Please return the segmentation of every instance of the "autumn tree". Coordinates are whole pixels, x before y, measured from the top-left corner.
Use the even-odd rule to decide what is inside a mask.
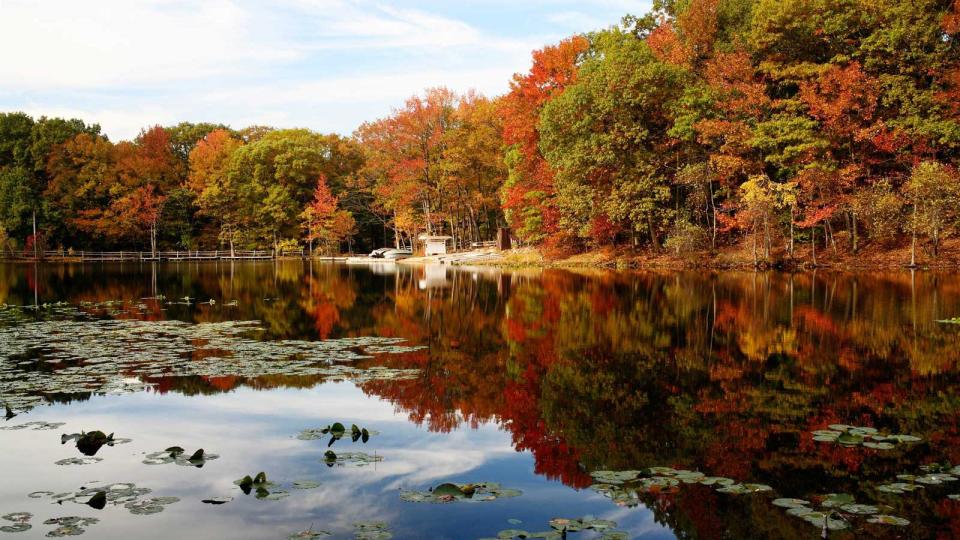
[[[355,221],[351,213],[339,208],[339,199],[332,194],[325,177],[321,175],[317,180],[316,187],[313,194],[313,198],[301,214],[302,226],[307,232],[307,239],[309,247],[309,252],[312,256],[315,241],[326,247],[335,246],[345,239],[349,238],[354,231]]]
[[[930,240],[933,258],[938,256],[943,231],[956,224],[960,216],[960,176],[955,168],[935,161],[924,161],[915,166],[903,189],[911,207],[909,222],[909,229],[911,233],[911,267],[916,264],[917,237],[922,234]]]
[[[515,74],[510,84],[510,91],[497,102],[503,121],[503,141],[508,147],[505,157],[508,174],[501,190],[501,202],[508,222],[520,240],[537,244],[548,241],[561,242],[564,234],[559,225],[559,211],[557,207],[554,173],[540,151],[539,117],[542,109],[549,100],[561,94],[564,89],[575,81],[580,59],[589,47],[589,41],[584,36],[576,36],[534,52],[531,69],[525,74]]]
[[[229,245],[231,256],[235,251],[235,244],[238,230],[243,220],[241,212],[240,192],[236,177],[229,174],[232,155],[243,143],[225,130],[213,130],[195,145],[189,156],[189,173],[187,181],[188,188],[196,194],[199,214],[216,222],[219,228],[219,239]]]

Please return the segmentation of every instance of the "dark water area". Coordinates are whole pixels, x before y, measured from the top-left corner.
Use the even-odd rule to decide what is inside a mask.
[[[0,405],[6,413],[0,424],[0,538],[35,538],[78,533],[97,538],[324,538],[498,538],[540,537],[565,538],[960,538],[960,468],[960,325],[938,321],[960,316],[960,278],[934,273],[664,273],[347,265],[302,261],[82,265],[0,264]],[[68,435],[95,430],[116,438],[87,456]],[[243,489],[234,482],[262,471],[270,482]],[[200,447],[209,459],[191,462],[186,458]],[[109,495],[103,508],[90,498],[99,490]],[[177,457],[164,450],[175,445],[185,450]]]

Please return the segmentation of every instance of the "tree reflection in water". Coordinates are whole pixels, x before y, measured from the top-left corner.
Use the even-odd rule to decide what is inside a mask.
[[[363,391],[390,401],[413,421],[441,433],[493,422],[511,433],[515,449],[533,454],[538,473],[582,490],[593,482],[588,472],[665,465],[772,485],[784,498],[851,492],[864,501],[876,500],[875,485],[933,461],[960,463],[958,363],[960,359],[960,327],[935,321],[960,315],[960,279],[933,273],[636,273],[599,271],[460,269],[381,266],[374,269],[286,260],[278,263],[97,266],[0,266],[0,302],[27,304],[52,298],[74,302],[156,297],[215,299],[218,305],[169,305],[153,300],[141,317],[194,321],[262,320],[265,339],[322,339],[373,335],[404,338],[429,349],[362,361],[366,364],[421,368],[419,379],[362,383]],[[641,500],[680,535],[699,538],[783,536],[810,534],[808,526],[764,502],[720,496],[707,486],[687,486],[675,493],[644,494]],[[910,516],[916,537],[960,537],[960,504],[946,499],[944,490],[932,489],[895,499],[897,515]],[[923,436],[923,443],[888,451],[815,443],[809,434],[835,422]],[[226,376],[157,379],[159,392],[214,393],[245,385],[257,388],[314,386],[320,378],[273,376],[251,379]]]

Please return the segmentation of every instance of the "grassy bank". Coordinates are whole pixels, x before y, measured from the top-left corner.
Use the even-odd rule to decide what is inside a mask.
[[[838,235],[835,243],[817,245],[815,254],[809,245],[795,245],[792,256],[784,245],[773,249],[767,258],[760,248],[755,261],[752,242],[710,250],[688,253],[607,247],[579,253],[550,257],[537,248],[520,248],[502,252],[499,258],[477,262],[473,264],[515,268],[530,267],[564,267],[568,268],[589,267],[649,269],[737,269],[776,268],[781,269],[826,268],[854,270],[918,268],[941,269],[960,269],[960,239],[950,239],[943,242],[937,255],[924,246],[918,246],[913,266],[911,266],[911,247],[909,243],[894,245],[868,244],[854,252],[847,241]]]

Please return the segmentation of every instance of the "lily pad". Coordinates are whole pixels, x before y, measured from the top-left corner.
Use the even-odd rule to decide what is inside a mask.
[[[802,499],[786,498],[779,498],[772,501],[772,504],[779,507],[788,508],[804,507],[809,505],[810,502]]]
[[[859,504],[847,504],[840,507],[842,511],[853,514],[866,515],[871,515],[879,513],[878,507],[869,505]]]
[[[181,447],[172,447],[164,450],[147,454],[142,463],[150,465],[176,464],[182,466],[201,468],[208,462],[218,459],[219,455],[205,452],[203,449],[199,449],[189,456],[187,456]]]
[[[872,517],[867,520],[870,523],[887,525],[900,526],[906,526],[910,524],[908,520],[899,517],[888,515],[877,515]]]
[[[896,448],[896,445],[886,442],[864,442],[863,445],[864,447],[873,449],[882,450],[890,450]]]
[[[484,483],[461,484],[447,483],[441,484],[428,491],[402,490],[400,494],[400,500],[407,502],[451,503],[458,502],[484,502],[520,496],[522,492],[516,489],[504,488],[494,482],[482,482]]]
[[[853,496],[849,494],[838,494],[830,493],[832,494],[827,494],[821,502],[822,507],[831,508],[842,507],[840,506],[855,504],[855,500]]]
[[[212,497],[214,498],[205,499],[200,502],[205,503],[203,504],[220,505],[225,504],[233,501],[233,497]]]
[[[294,481],[292,485],[296,489],[301,489],[305,490],[318,488],[321,484],[318,482],[307,480],[297,480],[299,481]]]
[[[823,529],[825,527],[829,530],[843,530],[849,528],[850,524],[845,520],[832,517],[832,515],[819,512],[812,512],[799,517],[806,521],[819,529]]]
[[[310,529],[305,531],[294,533],[288,536],[288,540],[311,540],[323,537],[332,536],[331,532],[320,530],[314,530]]]
[[[355,540],[390,540],[393,536],[390,531],[387,523],[383,521],[362,521],[354,523],[354,536]]]
[[[104,459],[97,457],[90,456],[80,457],[81,458],[75,457],[62,459],[55,462],[55,464],[60,466],[77,465],[87,465],[100,462]]]

